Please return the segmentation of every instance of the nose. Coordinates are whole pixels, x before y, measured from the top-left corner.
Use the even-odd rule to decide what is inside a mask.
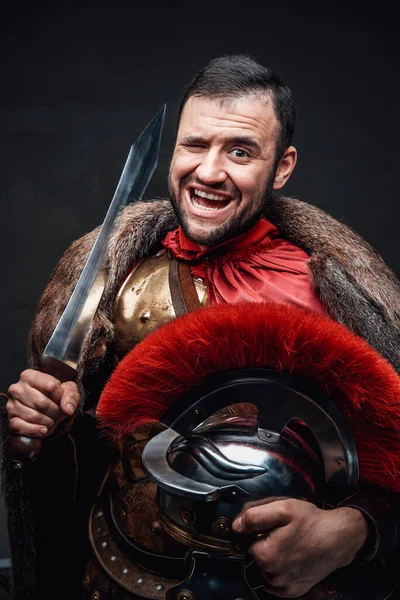
[[[217,151],[210,151],[203,155],[202,159],[196,170],[197,177],[204,183],[210,185],[225,182],[227,175],[223,167],[223,162]]]

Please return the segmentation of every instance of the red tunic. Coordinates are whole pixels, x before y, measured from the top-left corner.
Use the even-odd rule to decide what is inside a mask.
[[[280,237],[277,227],[262,217],[252,229],[216,246],[203,250],[187,238],[180,227],[166,235],[162,243],[176,258],[190,263],[192,275],[203,279],[207,286],[211,304],[270,301],[298,306],[322,314],[326,314],[325,308],[313,288],[308,264],[309,256],[306,252],[292,243]]]

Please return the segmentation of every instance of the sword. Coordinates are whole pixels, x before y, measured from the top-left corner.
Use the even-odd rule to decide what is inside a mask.
[[[114,225],[123,207],[134,200],[141,199],[157,165],[162,132],[165,116],[166,106],[165,104],[139,136],[131,148],[114,195],[99,233],[70,299],[53,332],[39,361],[39,367],[41,371],[52,375],[62,382],[75,380],[77,373],[77,367],[86,335],[89,330],[102,295],[105,283],[105,271],[103,264],[109,241]],[[37,457],[41,448],[41,440],[22,436],[10,436],[10,450],[17,463],[28,458],[33,459]]]

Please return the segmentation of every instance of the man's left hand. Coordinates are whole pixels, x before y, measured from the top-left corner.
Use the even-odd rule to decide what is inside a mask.
[[[259,535],[249,549],[259,567],[266,581],[265,590],[277,596],[285,598],[299,597],[334,571],[351,563],[366,541],[368,534],[368,525],[362,513],[356,509],[344,507],[331,510],[322,510],[308,502],[295,499],[283,499],[247,509],[233,522],[233,532]]]

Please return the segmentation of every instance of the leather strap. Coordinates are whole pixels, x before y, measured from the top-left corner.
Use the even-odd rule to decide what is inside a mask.
[[[190,266],[186,263],[178,261],[175,257],[170,257],[169,278],[169,284],[173,307],[177,317],[193,312],[202,307],[196,289],[190,270]]]
[[[179,275],[179,279],[181,287],[182,294],[187,308],[187,312],[191,313],[197,310],[202,307],[202,305],[199,299],[193,278],[191,274],[190,267],[188,263],[180,262],[178,260],[179,268],[178,266]]]

